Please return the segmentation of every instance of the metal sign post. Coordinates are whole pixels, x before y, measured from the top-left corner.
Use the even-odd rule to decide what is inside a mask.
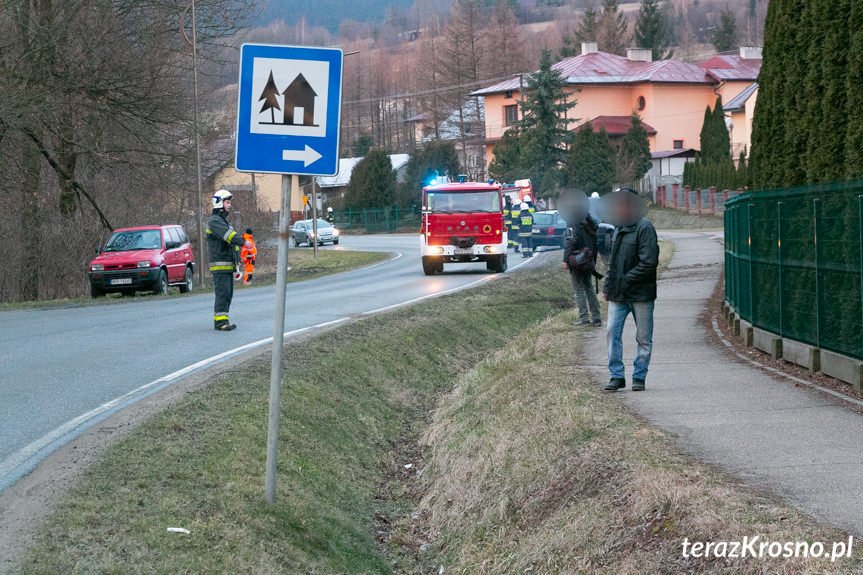
[[[298,175],[334,175],[338,173],[341,94],[343,55],[341,49],[251,44],[245,44],[241,47],[237,123],[237,141],[235,163],[237,171],[282,174],[273,344],[272,349],[265,474],[265,500],[271,505],[275,500],[277,477],[277,461],[285,320],[291,196],[299,190]],[[313,243],[317,252],[317,236]]]
[[[313,256],[316,260],[318,256],[318,232],[317,217],[318,219],[317,210],[317,196],[315,179],[313,176],[311,179],[312,194],[311,198],[312,204],[312,216],[314,240],[313,245]]]

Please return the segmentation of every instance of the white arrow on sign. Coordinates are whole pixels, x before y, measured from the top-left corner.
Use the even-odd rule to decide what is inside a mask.
[[[306,144],[304,150],[283,150],[283,154],[282,156],[284,161],[290,161],[303,162],[305,168],[322,157],[322,155]]]

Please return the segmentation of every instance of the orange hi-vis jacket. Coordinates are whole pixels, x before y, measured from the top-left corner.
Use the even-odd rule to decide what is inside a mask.
[[[254,263],[256,258],[257,250],[253,240],[253,236],[250,234],[244,234],[243,238],[253,244],[251,248],[241,248],[241,261],[244,263]]]

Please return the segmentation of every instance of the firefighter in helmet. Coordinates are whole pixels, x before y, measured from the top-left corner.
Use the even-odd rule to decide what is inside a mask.
[[[207,242],[210,266],[210,270],[212,274],[215,294],[214,313],[214,328],[219,331],[231,331],[237,327],[229,321],[229,312],[234,290],[233,284],[235,271],[237,266],[236,256],[238,248],[253,249],[255,244],[245,239],[234,230],[228,218],[231,206],[232,193],[224,189],[220,189],[213,196],[211,201],[213,210],[207,225]]]
[[[515,252],[519,252],[520,246],[519,230],[520,230],[520,205],[512,202],[510,212],[511,225],[509,226],[508,241],[510,247],[513,247]]]
[[[326,211],[325,220],[332,225],[334,224],[335,220],[334,211],[332,207],[328,207]]]
[[[533,214],[530,210],[529,206],[526,202],[522,202],[519,208],[518,221],[519,219],[519,240],[521,244],[522,258],[530,258],[533,254]]]

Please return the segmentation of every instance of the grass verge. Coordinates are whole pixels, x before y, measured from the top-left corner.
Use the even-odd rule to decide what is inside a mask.
[[[513,338],[517,326],[526,326],[570,305],[566,279],[557,269],[525,270],[474,289],[367,319],[287,348],[280,445],[278,504],[270,508],[262,503],[268,373],[268,362],[244,366],[157,415],[106,451],[103,461],[87,471],[82,482],[65,497],[37,535],[37,541],[21,562],[19,572],[29,574],[115,573],[204,574],[391,573],[394,568],[377,531],[387,531],[390,522],[409,513],[415,502],[408,484],[398,479],[416,474],[404,466],[417,461],[409,448],[405,454],[400,448],[416,444],[440,393],[450,389],[457,377]],[[171,526],[189,528],[189,536],[166,533]]]
[[[289,256],[291,270],[288,274],[288,283],[308,280],[365,267],[385,260],[391,256],[387,253],[377,252],[342,250],[319,250],[318,259],[314,259],[312,250],[296,249],[291,248]],[[7,303],[0,302],[0,312],[31,309],[49,309],[65,307],[78,307],[88,305],[103,305],[124,303],[145,299],[162,298],[166,297],[139,292],[135,297],[125,297],[120,294],[111,294],[100,299],[83,298]],[[276,267],[275,263],[263,263],[256,268],[253,286],[243,286],[241,281],[235,285],[236,290],[275,284]],[[196,287],[195,292],[191,294],[180,294],[177,287],[170,288],[168,297],[187,297],[200,293],[212,293],[212,287],[209,283],[205,288]],[[273,259],[275,261],[275,250],[271,250]]]
[[[173,573],[328,574],[416,573],[486,573],[852,573],[857,563],[800,562],[781,559],[724,561],[682,558],[682,540],[733,540],[756,534],[769,541],[842,541],[846,537],[680,453],[669,436],[630,414],[618,399],[602,394],[583,366],[582,343],[591,328],[574,328],[566,276],[550,266],[522,271],[487,285],[352,324],[288,348],[282,418],[277,505],[268,507],[261,503],[268,372],[267,365],[248,365],[235,370],[158,415],[112,447],[50,516],[19,566],[22,574],[113,573]],[[192,530],[190,536],[166,533],[171,525]],[[664,243],[664,263],[671,254]]]

